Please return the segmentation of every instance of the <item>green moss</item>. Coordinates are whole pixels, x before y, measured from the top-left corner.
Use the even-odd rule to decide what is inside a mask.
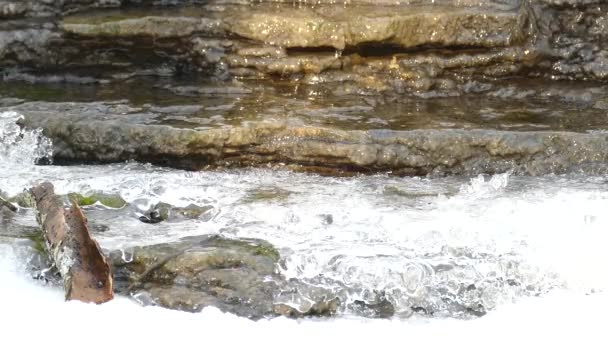
[[[68,194],[68,198],[71,202],[75,202],[80,206],[84,206],[91,205],[95,203],[91,197],[86,197],[80,194],[76,193],[70,193]]]
[[[28,191],[26,191],[10,198],[9,197],[9,201],[13,203],[17,203],[20,207],[25,208],[30,208],[34,207],[34,201],[31,195]]]
[[[38,253],[42,255],[48,255],[48,251],[47,253],[45,238],[43,232],[39,230],[35,232],[27,235],[27,237],[33,244],[32,243],[32,248]]]
[[[274,262],[278,262],[280,259],[280,254],[277,249],[269,245],[262,244],[257,246],[256,246],[254,250],[254,255],[259,255],[271,258]]]
[[[98,202],[107,207],[112,208],[121,208],[126,205],[126,201],[117,195],[112,195],[100,193],[95,193],[89,196],[85,196],[81,194],[77,193],[69,193],[68,197],[70,201],[74,201],[80,206],[87,206],[92,205]]]
[[[240,248],[254,255],[264,256],[269,258],[275,262],[279,262],[280,258],[280,253],[276,248],[266,241],[255,239],[242,239],[236,240],[225,238],[218,236],[214,236],[204,241],[208,244],[219,248],[225,248],[229,249]]]
[[[29,84],[25,82],[16,81],[0,85],[0,92],[3,96],[14,97],[22,99],[28,99],[45,101],[52,101],[62,97],[62,90],[55,86],[51,85]]]

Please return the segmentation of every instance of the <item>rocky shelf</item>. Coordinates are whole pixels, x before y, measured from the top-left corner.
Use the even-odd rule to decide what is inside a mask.
[[[606,102],[604,86],[600,84],[572,83],[518,82],[467,95],[427,98],[414,96],[390,98],[378,96],[334,95],[334,90],[324,84],[298,87],[289,83],[239,82],[203,84],[195,80],[177,81],[161,86],[146,84],[147,78],[133,78],[117,87],[111,84],[78,85],[74,93],[63,85],[24,85],[22,81],[12,81],[14,87],[1,90],[7,95],[26,95],[47,98],[44,102],[5,96],[0,110],[17,112],[24,117],[19,123],[27,129],[40,129],[54,143],[53,161],[57,164],[122,162],[132,160],[176,168],[195,170],[222,167],[264,166],[273,165],[295,170],[334,174],[391,172],[396,175],[471,175],[512,171],[517,174],[536,175],[581,171],[593,174],[604,172],[608,157],[606,152],[608,119],[605,115]],[[310,98],[311,91],[319,96]],[[78,102],[66,101],[68,97]]]
[[[2,66],[62,72],[85,68],[113,68],[115,77],[144,72],[162,75],[195,72],[225,79],[232,77],[258,78],[267,76],[316,75],[336,79],[347,78],[365,89],[378,92],[394,91],[396,83],[409,91],[426,91],[448,87],[473,79],[522,76],[604,80],[608,75],[608,69],[603,46],[607,34],[605,5],[592,1],[481,1],[474,6],[461,2],[441,1],[432,6],[419,1],[409,5],[391,6],[389,2],[376,3],[362,2],[337,6],[321,2],[314,6],[284,2],[236,3],[220,1],[169,2],[178,6],[166,6],[164,2],[116,1],[64,1],[62,5],[50,5],[43,1],[4,2],[0,10],[7,19],[0,24],[0,54]]]
[[[138,114],[127,114],[130,106],[124,105],[113,106],[121,112],[102,116],[99,109],[112,110],[102,104],[46,103],[34,103],[36,111],[27,111],[26,106],[11,107],[24,115],[22,123],[27,128],[42,128],[44,134],[54,142],[54,163],[115,162],[134,160],[172,167],[198,170],[218,166],[236,167],[275,164],[304,170],[308,169],[320,172],[391,172],[404,175],[428,175],[498,173],[510,171],[521,174],[537,175],[575,171],[603,172],[608,161],[608,135],[604,132],[579,133],[549,130],[518,131],[482,129],[414,129],[410,130],[380,129],[359,130],[342,128],[338,125],[314,126],[287,120],[252,121],[233,126],[198,128],[183,128],[137,122]],[[135,121],[128,122],[129,115],[135,115]],[[71,108],[73,114],[66,113],[66,108]]]
[[[0,64],[3,80],[0,86],[0,107],[24,114],[27,128],[42,128],[55,144],[54,160],[59,163],[114,162],[132,159],[182,168],[199,169],[208,167],[276,164],[314,170],[326,169],[344,172],[394,172],[400,174],[469,174],[513,171],[528,174],[560,173],[578,169],[599,170],[606,157],[603,151],[606,101],[604,81],[608,75],[608,60],[604,47],[608,24],[606,4],[596,1],[536,1],[522,0],[469,2],[439,1],[432,5],[420,0],[397,6],[390,1],[356,1],[338,5],[323,0],[314,5],[277,1],[65,1],[54,3],[32,0],[23,2],[7,1],[0,3]]]

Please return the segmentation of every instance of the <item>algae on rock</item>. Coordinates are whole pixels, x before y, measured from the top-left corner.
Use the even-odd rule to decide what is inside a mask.
[[[78,193],[68,193],[68,200],[76,202],[80,206],[89,206],[98,203],[110,208],[118,209],[123,207],[128,203],[118,195],[108,194],[98,192],[90,195],[85,195]]]

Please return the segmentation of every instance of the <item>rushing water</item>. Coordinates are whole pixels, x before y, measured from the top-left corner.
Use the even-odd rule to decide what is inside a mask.
[[[108,226],[94,235],[104,249],[123,249],[177,239],[184,236],[219,233],[229,237],[249,237],[267,240],[278,248],[283,259],[280,271],[286,276],[301,279],[310,289],[328,291],[340,297],[345,304],[336,319],[294,321],[281,318],[254,322],[207,308],[199,315],[141,306],[123,297],[100,306],[63,302],[61,290],[29,278],[26,269],[29,250],[16,240],[0,240],[0,269],[3,336],[22,336],[33,325],[40,334],[60,334],[68,340],[77,339],[81,331],[94,339],[120,338],[173,338],[182,336],[249,338],[254,334],[268,340],[403,338],[471,340],[555,339],[602,340],[608,278],[604,270],[608,252],[604,246],[608,236],[608,178],[579,175],[535,177],[517,177],[507,174],[473,178],[401,178],[385,175],[333,178],[268,169],[186,172],[133,163],[96,166],[37,166],[33,162],[48,155],[51,145],[39,132],[22,131],[17,124],[18,113],[0,114],[0,189],[9,197],[43,180],[53,181],[57,193],[102,191],[119,194],[131,204],[126,209],[114,210],[98,206],[85,207],[91,223]],[[148,225],[139,221],[137,215],[160,201],[181,206],[192,204],[213,206],[212,210],[199,220]],[[396,307],[396,317],[390,320],[371,320],[355,317],[348,304],[360,299],[373,301],[380,292]],[[35,226],[31,211],[24,210],[0,224]],[[305,305],[307,294],[304,290],[300,295],[280,299],[293,305]],[[75,322],[70,332],[61,332],[57,325]]]

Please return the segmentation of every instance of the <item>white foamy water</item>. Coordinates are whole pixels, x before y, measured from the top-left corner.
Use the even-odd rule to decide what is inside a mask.
[[[17,120],[22,118],[17,112],[0,112],[0,163],[5,167],[13,166],[17,168],[21,165],[27,165],[32,164],[44,157],[49,157],[52,150],[52,144],[50,140],[41,135],[41,130],[27,131],[16,124]]]
[[[61,291],[28,278],[25,263],[28,254],[20,246],[0,240],[1,317],[3,336],[18,336],[34,325],[38,331],[56,331],[57,324],[75,321],[73,332],[99,331],[99,321],[107,332],[93,338],[146,338],[207,337],[305,340],[316,339],[414,338],[464,340],[565,339],[605,341],[602,323],[607,302],[608,278],[603,266],[608,254],[604,246],[608,240],[608,178],[576,176],[528,178],[505,174],[492,177],[427,179],[375,176],[332,178],[278,171],[253,169],[224,172],[184,172],[131,163],[102,166],[34,166],[31,159],[0,159],[0,189],[9,197],[41,181],[53,181],[57,193],[102,191],[119,194],[133,205],[117,211],[94,206],[86,208],[90,221],[106,224],[109,230],[94,234],[104,249],[114,249],[174,240],[184,236],[217,233],[230,237],[260,238],[275,244],[283,257],[282,275],[298,278],[312,287],[340,296],[343,304],[337,319],[297,321],[278,319],[253,322],[208,308],[198,315],[150,307],[141,307],[124,297],[100,306],[63,302]],[[204,219],[150,225],[139,222],[135,213],[161,201],[182,206],[192,204],[213,206],[212,215]],[[397,310],[396,318],[387,321],[357,318],[348,304],[358,299],[371,301],[382,292]],[[24,210],[0,224],[36,225],[31,212]],[[40,144],[13,144],[3,153],[10,156],[16,145],[23,154],[37,153]],[[295,306],[305,305],[309,295],[304,288],[299,295],[279,299]],[[15,130],[7,118],[1,127]],[[486,313],[482,318],[469,319],[474,315]]]
[[[512,341],[516,340],[559,341],[567,340],[584,341],[605,341],[606,336],[603,326],[608,298],[603,294],[584,296],[561,290],[540,298],[525,298],[514,304],[505,305],[481,318],[467,321],[450,319],[370,320],[350,317],[318,321],[310,320],[297,321],[281,318],[255,322],[220,312],[213,308],[206,308],[200,313],[194,314],[151,307],[142,307],[124,298],[118,298],[111,302],[99,306],[74,302],[64,302],[60,290],[41,286],[24,277],[14,267],[15,262],[5,247],[0,246],[0,278],[2,282],[0,300],[3,304],[0,313],[3,340],[18,340],[40,338],[51,341],[105,341],[112,339],[146,341],[209,339],[268,341],[353,340],[357,341],[374,340],[387,340]]]

